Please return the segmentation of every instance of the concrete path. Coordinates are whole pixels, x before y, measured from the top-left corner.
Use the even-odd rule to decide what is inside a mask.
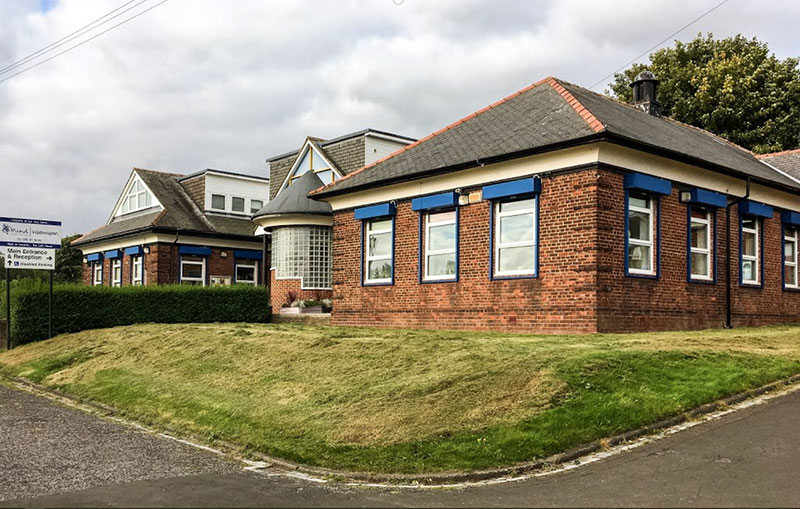
[[[800,506],[800,391],[748,408],[616,456],[568,471],[511,483],[456,489],[419,490],[354,488],[335,484],[323,484],[277,475],[248,472],[211,453],[191,449],[157,435],[136,431],[74,410],[58,407],[48,400],[0,387],[0,500],[0,507],[91,506],[188,507],[421,506],[439,507],[512,506]]]

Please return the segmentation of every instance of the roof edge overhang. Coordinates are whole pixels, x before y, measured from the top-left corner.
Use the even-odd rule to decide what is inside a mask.
[[[290,213],[286,214],[271,214],[253,218],[254,223],[263,228],[270,228],[286,226],[333,226],[333,214]]]
[[[800,193],[800,187],[789,186],[755,176],[720,165],[684,154],[648,144],[606,131],[602,131],[595,134],[541,147],[508,153],[450,166],[438,168],[408,176],[402,176],[386,180],[376,184],[365,184],[338,190],[334,187],[330,190],[310,193],[309,198],[324,202],[329,197],[339,196],[395,184],[477,167],[487,164],[496,163],[588,144],[604,141],[639,150],[744,180],[750,180],[769,187],[797,194]]]
[[[234,240],[253,240],[253,236],[211,232],[189,229],[166,227],[152,227],[152,226],[127,231],[95,238],[87,241],[73,242],[71,245],[75,247],[82,246],[89,246],[93,244],[105,242],[148,233],[159,234],[184,234],[198,237],[213,238],[220,238]]]

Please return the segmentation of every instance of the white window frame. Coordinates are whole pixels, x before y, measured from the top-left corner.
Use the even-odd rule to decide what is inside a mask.
[[[425,240],[423,257],[424,271],[423,281],[451,281],[456,279],[458,270],[457,264],[458,256],[457,252],[458,236],[457,228],[458,226],[457,216],[458,212],[456,210],[432,211],[425,214],[425,231],[424,229]],[[452,248],[436,250],[431,249],[430,242],[430,231],[432,227],[453,225],[454,233],[454,239]],[[452,254],[456,262],[456,270],[454,274],[440,275],[429,275],[429,256],[439,255]],[[432,217],[442,213],[453,213],[452,219],[437,221],[431,221]]]
[[[760,236],[761,222],[758,217],[752,216],[755,225],[754,229],[744,227],[745,218],[742,219],[741,228],[741,250],[740,267],[741,281],[743,285],[760,285],[761,271],[761,262],[760,258],[761,250],[761,241]],[[754,234],[755,240],[755,256],[745,255],[744,242],[744,237],[745,233],[749,233]],[[750,280],[744,279],[743,265],[745,261],[754,261],[754,269],[753,273],[756,279]]]
[[[784,273],[783,271],[784,287],[789,288],[796,289],[800,288],[800,275],[798,275],[798,248],[800,245],[800,228],[794,225],[784,225],[784,247],[783,245],[784,252],[783,256],[784,264]],[[785,254],[786,245],[790,243],[793,244],[794,262],[787,261]],[[786,267],[794,267],[795,281],[786,281]],[[788,227],[793,231],[793,236],[786,235],[786,230]]]
[[[120,214],[123,215],[135,212],[153,207],[155,201],[154,197],[142,180],[138,176],[133,179],[124,197],[120,206]],[[129,202],[132,197],[135,197],[137,207],[125,209],[129,206]],[[147,195],[150,195],[150,205],[146,204]],[[135,188],[141,184],[142,190],[140,191],[135,191]]]
[[[120,256],[111,260],[110,268],[111,274],[111,286],[116,287],[122,287],[122,260]]]
[[[712,224],[712,212],[703,208],[693,207],[690,212],[689,243],[690,249],[689,255],[690,257],[689,263],[690,277],[692,280],[713,281],[712,250],[712,236],[711,232]],[[691,245],[692,226],[695,224],[701,224],[706,226],[706,244],[707,248],[698,248]],[[705,254],[707,262],[707,275],[697,274],[692,272],[693,265],[691,261],[691,256],[696,253],[699,254]],[[694,217],[691,212],[700,210],[706,214],[704,219]]]
[[[180,263],[180,283],[182,284],[186,281],[197,282],[201,282],[201,286],[206,286],[206,271],[207,257],[201,256],[201,261],[189,260],[185,260],[184,256],[181,256]],[[201,278],[197,278],[185,277],[183,274],[183,265],[201,265],[202,269],[202,274]],[[193,256],[200,256],[198,255],[190,255]]]
[[[393,261],[394,251],[393,247],[394,241],[394,218],[388,218],[384,217],[367,220],[365,225],[363,253],[364,257],[364,284],[384,284],[392,282],[392,276],[387,278],[369,279],[369,267],[371,261],[390,260],[391,272],[393,275],[394,269],[394,259]],[[369,256],[370,237],[385,233],[389,233],[391,237],[391,242],[392,246],[388,255],[377,255]],[[372,223],[379,222],[388,220],[390,224],[389,228],[378,230],[371,230]]]
[[[529,276],[536,276],[538,260],[538,230],[538,195],[531,198],[526,198],[523,200],[513,200],[497,201],[494,205],[494,211],[495,219],[493,239],[494,248],[493,257],[493,276],[498,277]],[[501,219],[503,218],[518,215],[532,215],[533,221],[533,239],[529,241],[508,242],[504,243],[501,242]],[[514,247],[532,247],[534,254],[532,270],[516,270],[500,271],[500,253],[502,249]],[[501,205],[518,201],[530,200],[533,199],[533,206],[530,208],[501,212]]]
[[[264,205],[264,200],[251,198],[249,201],[250,203],[250,214],[254,214],[260,210]],[[258,201],[260,205],[256,208],[253,203],[253,202]]]
[[[258,284],[258,261],[249,259],[241,259],[245,263],[240,263],[237,258],[234,267],[234,278],[236,284],[250,284],[254,286]],[[242,280],[238,279],[238,267],[245,267],[253,269],[254,278],[252,281],[246,280]]]
[[[144,265],[143,260],[143,256],[139,255],[131,257],[131,284],[135,286],[140,286],[144,285],[145,281]],[[139,269],[138,278],[137,276],[137,265]]]
[[[103,260],[98,261],[92,262],[92,282],[93,286],[103,286]],[[99,275],[99,280],[97,279]]]
[[[626,233],[628,247],[632,246],[644,246],[650,248],[650,270],[637,269],[632,267],[630,261],[630,249],[626,250],[625,254],[628,274],[652,276],[657,275],[656,242],[656,230],[655,226],[657,197],[645,193],[629,192],[628,201],[628,210],[626,210],[626,223],[628,226]],[[630,218],[631,212],[645,213],[649,215],[649,241],[644,241],[639,239],[635,239],[630,236]],[[638,207],[631,204],[631,195],[640,195],[646,197],[649,201],[649,208]]]
[[[247,199],[244,197],[231,195],[231,212],[238,214],[245,214],[247,209]],[[242,204],[242,209],[237,211],[234,207],[234,200],[241,200]]]

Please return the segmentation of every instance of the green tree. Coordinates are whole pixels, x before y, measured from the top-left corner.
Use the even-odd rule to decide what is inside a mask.
[[[82,252],[76,248],[71,246],[72,242],[82,236],[79,234],[73,234],[62,239],[61,243],[62,247],[56,251],[54,278],[54,282],[67,283],[79,283],[82,278]]]
[[[676,40],[675,48],[665,48],[650,54],[650,64],[636,64],[621,73],[615,74],[614,82],[610,84],[612,92],[619,100],[630,102],[632,97],[631,82],[640,71],[650,70],[660,79],[658,97],[664,115],[685,123],[710,131],[757,153],[763,153],[800,148],[800,70],[797,57],[780,60],[770,53],[766,43],[738,36],[717,40],[709,33],[704,37],[700,34],[688,44]]]

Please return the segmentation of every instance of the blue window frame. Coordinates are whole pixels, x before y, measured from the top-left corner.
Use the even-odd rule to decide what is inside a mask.
[[[741,286],[763,288],[763,254],[764,250],[763,241],[763,231],[761,218],[753,215],[739,215],[739,248],[740,253],[739,280]]]
[[[661,228],[660,195],[671,195],[671,182],[665,179],[639,173],[627,173],[624,178],[625,199],[624,204],[625,208],[624,267],[626,276],[656,279],[660,278],[660,232]]]
[[[694,283],[703,283],[712,284],[716,283],[717,261],[716,247],[717,243],[716,209],[690,204],[687,207],[687,281]]]
[[[354,218],[361,221],[361,256],[360,269],[362,286],[385,286],[394,284],[395,221],[396,207],[391,203],[386,203],[354,209]]]
[[[800,290],[800,275],[798,275],[798,249],[800,246],[800,213],[789,211],[782,213],[782,284],[784,290],[796,291]]]

